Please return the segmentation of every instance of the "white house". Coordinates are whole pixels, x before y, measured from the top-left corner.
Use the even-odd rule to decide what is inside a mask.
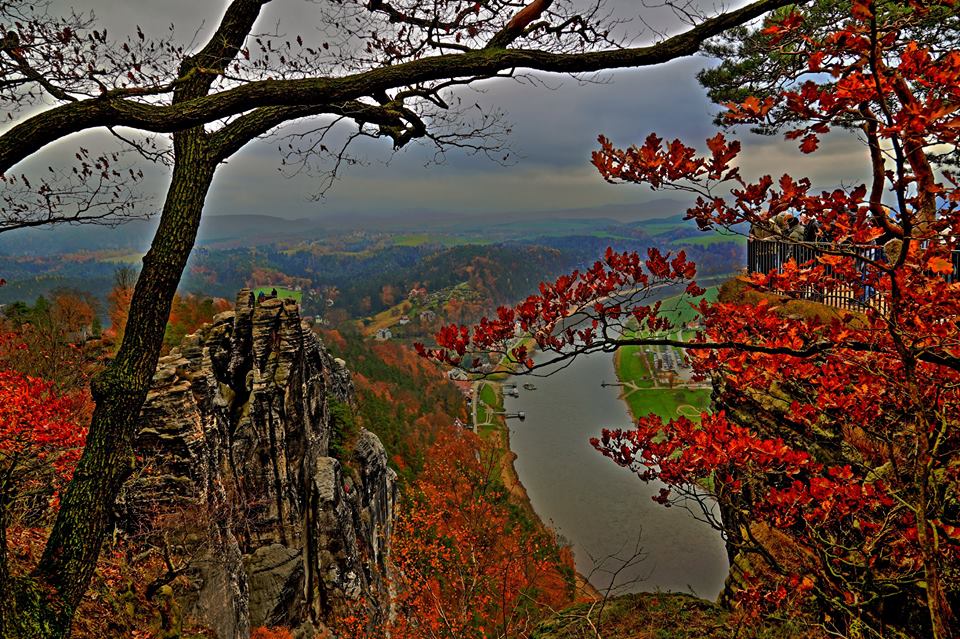
[[[447,372],[447,376],[449,380],[456,381],[468,381],[469,377],[467,373],[463,370],[458,368],[453,368]]]

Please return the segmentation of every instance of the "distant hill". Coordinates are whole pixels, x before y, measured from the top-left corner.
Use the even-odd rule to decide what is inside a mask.
[[[494,240],[519,239],[548,232],[562,233],[627,222],[642,225],[644,220],[680,216],[690,203],[673,199],[660,199],[640,204],[606,206],[548,211],[526,211],[466,214],[454,211],[437,210],[427,211],[394,211],[367,213],[344,213],[319,211],[315,217],[290,219],[277,215],[232,215],[208,214],[202,221],[197,245],[215,248],[261,245],[292,239],[321,239],[330,233],[354,230],[394,232],[435,232],[484,236]],[[0,255],[24,255],[47,256],[66,253],[128,250],[137,253],[145,252],[158,224],[155,219],[137,220],[114,227],[82,225],[18,230],[0,234]]]
[[[146,251],[158,223],[153,220],[136,220],[114,227],[91,225],[68,225],[53,227],[24,229],[0,233],[0,255],[34,256],[45,256],[86,251]]]
[[[339,290],[336,307],[355,318],[375,314],[393,306],[396,298],[421,285],[432,293],[467,285],[488,306],[515,301],[535,291],[539,282],[594,262],[611,246],[620,251],[644,251],[649,247],[686,251],[702,276],[736,271],[744,262],[744,238],[701,232],[694,222],[683,220],[683,202],[659,199],[641,210],[631,207],[603,207],[565,210],[548,215],[542,212],[493,215],[481,220],[449,214],[443,224],[424,225],[399,215],[389,221],[402,227],[393,231],[369,216],[353,219],[351,228],[335,228],[334,217],[289,220],[273,215],[206,216],[181,286],[182,291],[229,298],[243,285],[302,286],[312,294],[303,301],[310,315],[322,313],[326,307],[323,290]],[[102,227],[69,227],[0,234],[0,275],[8,284],[0,288],[0,302],[29,301],[63,286],[87,291],[104,301],[117,268],[126,264],[138,269],[156,221],[136,221],[114,229]],[[633,215],[624,222],[619,216]]]

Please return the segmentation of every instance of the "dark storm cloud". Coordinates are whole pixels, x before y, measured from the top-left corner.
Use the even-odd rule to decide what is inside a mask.
[[[624,145],[640,142],[650,132],[699,144],[712,133],[711,107],[695,79],[695,73],[709,62],[703,58],[693,58],[657,67],[602,75],[595,81],[582,83],[567,77],[546,77],[549,88],[527,85],[509,80],[482,83],[483,92],[464,91],[464,99],[487,107],[500,106],[513,126],[510,142],[514,161],[505,167],[484,157],[451,152],[440,165],[429,163],[435,153],[428,147],[417,144],[394,155],[385,140],[360,147],[368,164],[348,167],[332,190],[318,203],[308,199],[319,187],[315,179],[304,176],[288,178],[279,170],[276,139],[252,143],[218,172],[208,204],[207,213],[264,213],[293,217],[331,213],[429,209],[449,212],[510,211],[589,207],[636,202],[663,196],[639,187],[613,187],[603,182],[588,162],[599,132]],[[117,35],[138,25],[153,35],[162,36],[173,22],[178,39],[189,42],[197,32],[199,43],[213,29],[226,3],[183,0],[157,2],[102,0],[77,0],[63,5],[96,12],[99,21]],[[742,169],[748,176],[770,171],[776,176],[795,167],[830,186],[857,181],[864,151],[849,139],[828,141],[823,152],[805,159],[793,148],[762,139],[746,143]],[[303,0],[273,0],[256,28],[290,35],[310,23],[317,6]],[[636,16],[642,9],[646,20],[668,31],[678,29],[667,12],[650,13],[633,0],[620,0],[611,4],[623,18]],[[76,139],[48,151],[32,165],[43,168],[64,153],[72,155]],[[155,169],[144,187],[162,193],[166,171]],[[655,36],[648,30],[639,39],[648,41]]]

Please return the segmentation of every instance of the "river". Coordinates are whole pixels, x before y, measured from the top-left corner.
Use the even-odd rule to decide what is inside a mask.
[[[682,508],[667,508],[652,501],[651,496],[657,494],[662,484],[641,482],[636,476],[596,452],[588,442],[604,427],[626,427],[631,423],[625,402],[619,399],[617,387],[600,388],[601,381],[616,382],[611,354],[598,353],[578,358],[571,366],[547,378],[519,377],[509,381],[536,384],[536,391],[520,390],[520,398],[504,397],[507,412],[525,411],[526,421],[508,420],[511,447],[517,456],[515,468],[537,514],[573,546],[578,572],[589,576],[594,567],[594,559],[616,554],[630,556],[639,542],[646,558],[637,565],[625,568],[616,580],[628,592],[664,590],[687,592],[712,600],[720,593],[728,570],[727,556],[719,533]],[[595,572],[589,581],[603,590],[612,580],[606,572]]]

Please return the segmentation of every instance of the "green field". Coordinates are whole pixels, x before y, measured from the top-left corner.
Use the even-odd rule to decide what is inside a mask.
[[[645,355],[644,351],[647,347],[627,346],[618,350],[616,357],[616,367],[618,378],[622,380],[629,380],[635,383],[639,388],[649,388],[653,386],[648,359]]]
[[[480,399],[483,402],[488,406],[496,408],[498,403],[496,393],[492,385],[488,384],[483,384],[479,393]]]
[[[675,230],[683,225],[682,216],[677,216],[670,218],[661,218],[644,221],[638,225],[643,231],[653,236],[664,234]]]
[[[625,398],[629,406],[632,415],[636,417],[654,413],[665,419],[672,418],[682,415],[692,417],[708,406],[710,401],[711,389],[703,389],[677,388],[673,389],[663,388],[651,388],[629,392]]]
[[[706,291],[703,297],[692,300],[686,295],[669,298],[663,301],[661,307],[661,314],[667,317],[676,326],[687,323],[695,318],[698,314],[690,305],[690,303],[699,303],[699,299],[705,299],[709,302],[713,302],[717,300],[719,293],[719,286],[713,286],[705,289]]]
[[[273,289],[276,289],[279,299],[290,298],[294,298],[298,304],[302,301],[302,291],[296,291],[282,287],[266,286],[261,286],[252,290],[255,297],[259,296],[262,291],[265,295],[269,295]]]
[[[619,379],[636,385],[637,389],[624,388],[626,401],[632,414],[636,417],[654,413],[664,418],[672,418],[681,415],[693,418],[709,405],[711,390],[706,388],[656,388],[652,379],[649,356],[644,352],[651,347],[629,346],[618,350],[615,360],[616,371]],[[689,304],[694,301],[687,296],[676,296],[662,301],[661,314],[669,318],[674,325],[680,327],[696,317],[697,313]],[[680,329],[673,332],[669,337],[680,340],[690,339],[693,332]],[[709,301],[716,301],[719,287],[706,288],[704,297]],[[637,335],[628,331],[626,336]]]
[[[734,243],[745,246],[746,244],[746,238],[741,235],[727,235],[715,233],[704,233],[704,235],[679,239],[672,242],[675,245],[680,245],[687,244],[701,246],[708,246],[723,243]]]
[[[478,431],[482,436],[490,435],[489,433],[498,429],[501,423],[496,417],[495,413],[503,411],[502,399],[495,387],[491,384],[481,384],[478,396],[478,403],[476,408]]]
[[[482,429],[484,425],[488,425],[489,419],[485,405],[479,403],[476,409],[477,421],[478,428]]]

